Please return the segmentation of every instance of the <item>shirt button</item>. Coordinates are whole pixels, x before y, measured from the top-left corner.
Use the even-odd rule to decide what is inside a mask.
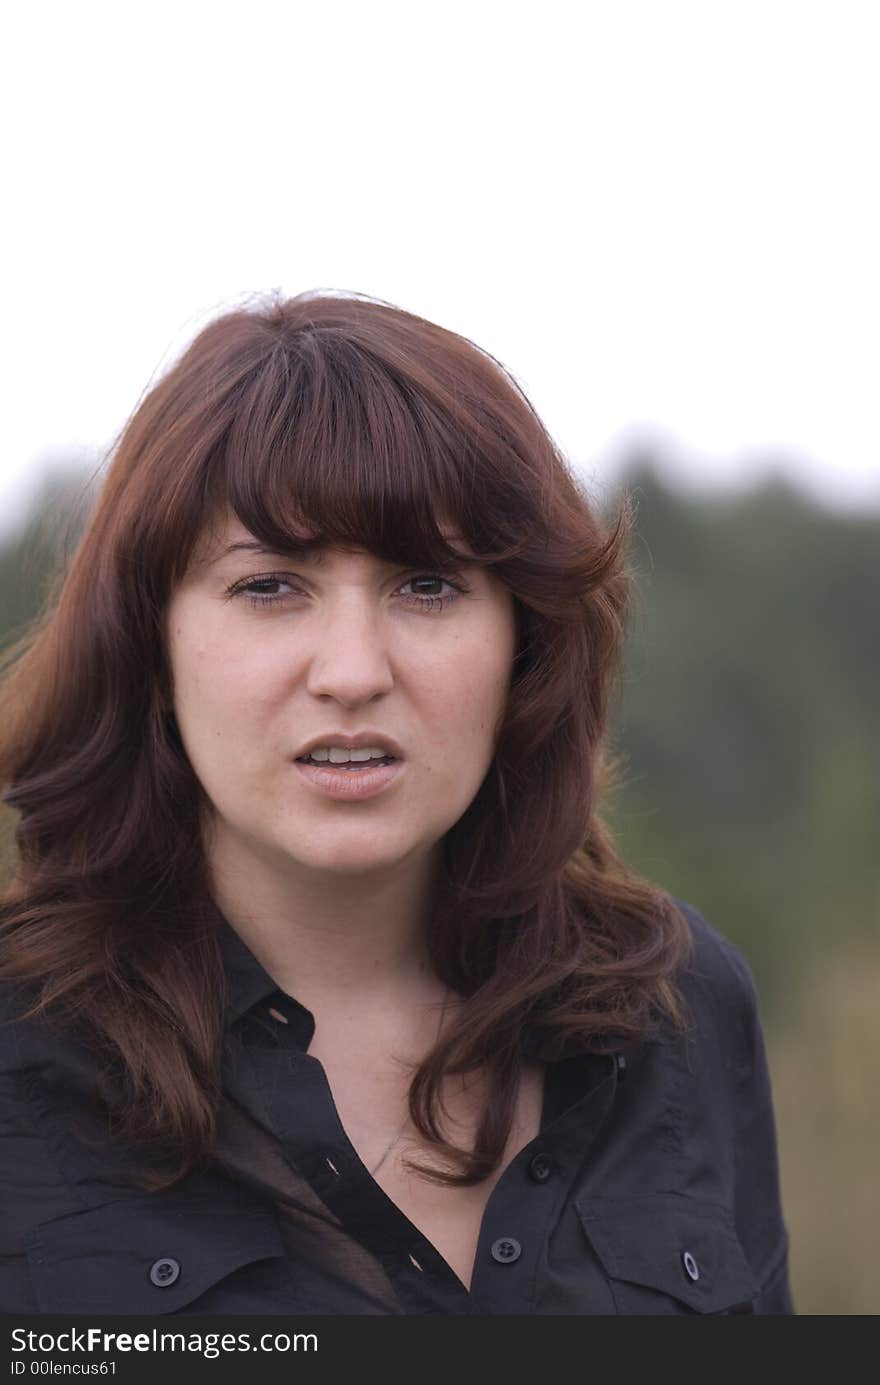
[[[553,1163],[545,1154],[538,1154],[533,1157],[528,1166],[528,1173],[530,1178],[536,1182],[544,1182],[551,1177],[553,1170]]]
[[[502,1237],[493,1242],[491,1249],[492,1256],[498,1263],[511,1263],[518,1259],[521,1254],[522,1248],[520,1244],[516,1239],[509,1237]]]
[[[699,1269],[696,1261],[690,1251],[685,1251],[682,1257],[685,1270],[691,1280],[695,1281],[699,1279]]]
[[[159,1287],[167,1287],[176,1281],[180,1273],[180,1264],[173,1258],[166,1257],[155,1261],[150,1270],[150,1279],[153,1284]]]

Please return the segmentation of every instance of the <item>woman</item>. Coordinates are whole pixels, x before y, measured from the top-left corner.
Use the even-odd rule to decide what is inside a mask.
[[[792,1313],[770,1090],[752,977],[741,955],[692,908],[625,869],[598,814],[610,776],[605,734],[628,602],[627,505],[606,533],[527,400],[496,360],[461,337],[383,302],[353,295],[309,294],[229,312],[204,329],[128,421],[86,530],[43,618],[11,653],[0,700],[0,771],[5,803],[18,811],[16,871],[2,905],[0,1068],[5,1126],[0,1301],[14,1312],[434,1314]]]

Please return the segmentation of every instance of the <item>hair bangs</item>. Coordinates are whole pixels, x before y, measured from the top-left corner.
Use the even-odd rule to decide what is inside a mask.
[[[278,348],[255,372],[240,396],[211,487],[216,510],[225,504],[257,539],[281,550],[325,547],[368,550],[387,562],[447,566],[467,555],[469,561],[490,562],[468,520],[479,502],[462,464],[472,445],[462,428],[402,377],[357,344],[314,329],[300,338],[295,358]],[[470,550],[465,556],[460,541]]]

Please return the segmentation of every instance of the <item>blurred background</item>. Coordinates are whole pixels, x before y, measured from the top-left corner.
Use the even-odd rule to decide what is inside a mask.
[[[795,1301],[800,1314],[872,1314],[880,1311],[880,1025],[880,739],[876,693],[880,663],[880,413],[876,405],[880,208],[873,188],[880,95],[874,72],[874,5],[766,0],[516,4],[354,5],[154,3],[149,10],[87,1],[19,8],[6,27],[11,42],[2,102],[8,139],[3,423],[0,456],[0,648],[20,634],[89,512],[114,442],[144,391],[208,319],[260,292],[330,288],[378,295],[470,337],[510,367],[599,509],[609,514],[624,489],[635,501],[637,593],[614,732],[626,775],[606,813],[629,864],[698,908],[747,955],[758,983],[774,1085]],[[0,845],[7,870],[16,815],[0,805]]]

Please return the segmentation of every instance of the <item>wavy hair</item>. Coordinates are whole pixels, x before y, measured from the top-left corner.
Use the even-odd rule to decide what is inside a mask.
[[[455,1024],[415,1071],[409,1090],[411,1119],[451,1166],[444,1171],[412,1165],[437,1182],[476,1184],[498,1169],[512,1124],[523,1026],[534,1026],[562,1051],[572,1036],[599,1051],[687,1022],[674,973],[691,953],[689,925],[672,896],[627,869],[599,815],[600,801],[619,779],[607,735],[633,581],[625,550],[633,522],[630,498],[623,496],[613,524],[601,522],[523,391],[499,361],[467,338],[365,294],[314,293],[261,296],[211,321],[141,400],[112,448],[105,478],[71,557],[59,566],[37,617],[3,656],[0,680],[0,797],[17,812],[14,872],[0,896],[0,977],[36,984],[28,1014],[75,1027],[123,1080],[124,1100],[104,1099],[118,1140],[154,1142],[174,1163],[138,1172],[140,1188],[167,1189],[211,1157],[220,1109],[225,975],[200,826],[205,794],[184,752],[174,718],[164,619],[171,594],[213,521],[228,506],[255,537],[282,552],[300,543],[304,524],[323,545],[362,548],[389,562],[419,565],[456,561],[437,520],[453,520],[479,563],[490,567],[515,597],[518,643],[494,761],[472,803],[444,839],[443,875],[431,904],[428,943],[437,975],[464,999]],[[472,1150],[446,1143],[436,1126],[442,1077],[480,1069],[486,1076],[488,1098]]]

